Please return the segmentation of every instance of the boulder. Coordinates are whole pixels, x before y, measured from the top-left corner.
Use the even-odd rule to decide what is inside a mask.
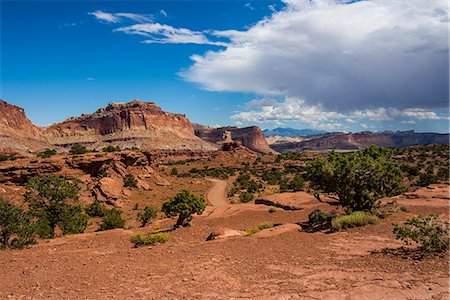
[[[106,198],[109,199],[115,199],[113,200],[120,199],[118,198],[122,195],[123,187],[123,181],[119,179],[115,178],[113,178],[105,177],[100,180],[98,185],[100,193]]]

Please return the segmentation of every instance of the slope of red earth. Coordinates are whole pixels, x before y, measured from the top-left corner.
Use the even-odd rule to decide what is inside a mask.
[[[381,250],[387,248],[395,249],[403,245],[392,234],[392,222],[401,222],[414,215],[436,213],[448,220],[448,185],[435,185],[415,191],[415,196],[408,195],[396,197],[397,201],[408,208],[408,212],[398,211],[377,224],[328,234],[322,232],[308,233],[297,230],[283,230],[277,234],[257,234],[253,236],[231,236],[225,239],[205,241],[210,232],[229,228],[235,230],[242,230],[267,221],[275,223],[290,224],[306,221],[309,213],[315,209],[331,210],[333,206],[315,201],[311,198],[305,200],[298,194],[298,210],[285,210],[278,208],[276,212],[270,214],[266,205],[238,204],[216,217],[206,215],[193,218],[193,226],[169,232],[170,241],[151,247],[133,248],[128,238],[137,231],[153,231],[158,226],[165,230],[175,223],[175,219],[165,219],[141,229],[109,231],[76,235],[45,241],[22,251],[2,251],[0,257],[0,299],[9,299],[231,299],[236,298],[259,299],[448,299],[448,256],[429,257],[418,261],[409,255],[383,254]],[[287,198],[291,202],[296,198],[291,195]],[[286,198],[286,194],[281,194],[277,197]],[[296,228],[289,224],[286,228]],[[274,202],[277,196],[272,196]]]

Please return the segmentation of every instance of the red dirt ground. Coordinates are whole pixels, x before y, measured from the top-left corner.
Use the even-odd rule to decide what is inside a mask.
[[[267,206],[250,204],[234,205],[228,204],[208,209],[217,212],[193,218],[193,226],[169,232],[170,238],[169,242],[151,247],[134,248],[129,240],[135,231],[117,230],[83,234],[48,240],[21,251],[1,251],[0,256],[0,299],[235,299],[239,298],[254,299],[449,299],[448,264],[448,255],[417,260],[410,255],[385,254],[378,252],[385,248],[397,248],[403,245],[392,234],[392,222],[401,222],[414,215],[436,213],[448,220],[448,185],[439,185],[414,192],[421,197],[405,196],[396,197],[398,202],[408,208],[408,212],[397,212],[377,224],[328,234],[322,232],[308,233],[297,230],[291,225],[284,226],[285,230],[274,230],[272,234],[263,231],[252,236],[231,236],[225,239],[206,241],[207,236],[213,231],[224,229],[243,230],[266,221],[289,224],[306,221],[309,213],[316,208],[331,210],[328,204],[306,202],[299,198],[299,205],[306,204],[303,209],[292,211],[278,210],[270,214]],[[162,227],[172,225],[176,220],[157,221]],[[155,224],[145,227],[143,231],[151,231]]]

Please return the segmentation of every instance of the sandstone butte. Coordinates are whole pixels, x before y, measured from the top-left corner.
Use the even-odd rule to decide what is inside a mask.
[[[23,109],[19,107],[0,100],[0,151],[16,153],[34,153],[50,147],[58,148],[60,150],[69,148],[75,144],[81,144],[91,148],[100,148],[111,145],[127,148],[136,147],[145,150],[186,150],[209,151],[218,149],[223,142],[235,142],[254,151],[266,153],[274,151],[268,145],[260,128],[254,126],[246,128],[229,127],[219,128],[212,128],[204,126],[198,130],[194,130],[194,126],[185,115],[165,112],[155,103],[136,100],[126,103],[110,103],[107,107],[101,108],[91,114],[83,114],[78,117],[72,117],[62,122],[51,125],[45,128],[37,127],[27,118]]]

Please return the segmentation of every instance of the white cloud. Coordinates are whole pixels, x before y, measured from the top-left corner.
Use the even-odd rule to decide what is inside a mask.
[[[183,28],[175,28],[171,26],[163,24],[155,23],[147,23],[143,24],[137,24],[129,26],[117,28],[115,31],[123,32],[128,34],[141,35],[150,38],[142,42],[145,43],[149,43],[171,44],[169,43],[178,44],[185,44],[189,43],[196,44],[205,44],[222,46],[226,45],[225,43],[212,41],[207,38],[204,33]]]
[[[168,15],[166,11],[162,9],[160,11],[160,15],[164,16],[162,17],[167,17]]]
[[[88,77],[84,79],[87,81],[93,81],[96,79],[92,77]]]
[[[96,11],[88,13],[90,14],[88,15],[92,15],[99,20],[102,21],[110,23],[120,23],[121,19],[125,18],[139,23],[148,22],[152,20],[152,19],[151,15],[146,14],[146,15],[141,14],[127,13],[110,13],[99,10]]]
[[[340,113],[330,111],[326,111],[319,105],[307,105],[304,100],[293,97],[287,97],[281,102],[273,102],[269,103],[267,99],[253,100],[245,106],[256,110],[241,112],[231,116],[232,119],[240,124],[265,123],[275,123],[279,124],[285,122],[300,122],[309,124],[311,127],[321,129],[330,128],[337,129],[338,126],[342,126],[342,124],[333,121],[338,119],[342,119],[346,116]]]
[[[327,110],[322,105],[313,105],[307,104],[305,100],[294,97],[285,97],[283,101],[279,102],[272,98],[253,99],[244,106],[247,111],[238,112],[231,116],[231,119],[235,121],[238,125],[260,123],[283,124],[283,122],[305,123],[313,128],[331,131],[347,128],[349,124],[355,124],[356,120],[361,121],[399,122],[406,124],[415,124],[414,120],[449,120],[448,116],[444,115],[440,115],[433,111],[419,108],[408,108],[403,110],[381,107],[373,109],[358,110],[345,113]],[[360,123],[360,127],[364,129],[375,128],[364,123]],[[403,120],[403,118],[408,118],[408,120]]]
[[[251,9],[249,10],[254,10],[255,8],[251,5],[252,4],[248,2],[247,3],[246,2],[244,6],[246,6],[244,7]]]
[[[448,28],[447,5],[446,0],[377,0],[369,0],[352,3],[340,0],[284,0],[286,7],[259,22],[245,31],[210,31],[217,36],[231,40],[226,49],[192,56],[193,64],[188,71],[181,74],[186,80],[198,83],[207,90],[220,91],[250,92],[262,95],[280,95],[304,99],[309,106],[320,104],[328,110],[347,112],[357,110],[362,112],[369,107],[395,107],[401,110],[410,107],[435,108],[448,106]],[[383,119],[383,112],[374,112],[379,114],[371,118]]]

